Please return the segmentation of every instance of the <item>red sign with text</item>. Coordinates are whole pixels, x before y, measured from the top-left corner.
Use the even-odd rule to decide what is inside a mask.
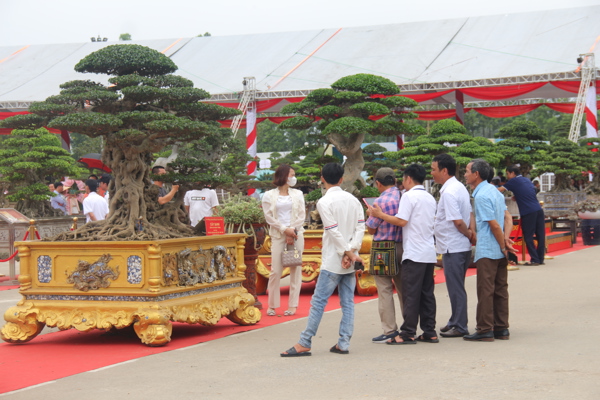
[[[205,217],[204,220],[205,221],[206,233],[207,236],[214,235],[220,235],[225,234],[224,219],[223,217]]]

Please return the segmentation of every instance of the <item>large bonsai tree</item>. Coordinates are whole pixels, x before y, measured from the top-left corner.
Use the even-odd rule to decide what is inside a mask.
[[[417,105],[414,100],[398,96],[399,88],[390,80],[382,77],[368,74],[357,74],[342,78],[335,82],[330,89],[318,89],[312,92],[301,102],[287,105],[282,109],[282,113],[298,115],[281,123],[279,129],[301,129],[314,128],[315,136],[332,144],[346,157],[343,189],[353,192],[356,181],[365,167],[361,147],[365,134],[395,136],[404,133],[417,134],[425,131],[420,126],[405,124],[403,120],[418,117],[409,110]]]
[[[548,145],[542,141],[548,140],[548,134],[534,123],[530,121],[522,120],[518,120],[503,127],[496,133],[495,137],[505,139],[497,143],[497,150],[502,156],[501,167],[507,167],[514,164],[520,164],[521,172],[523,176],[528,176],[534,165],[537,161],[542,161],[545,151],[549,150]]]
[[[492,165],[496,165],[501,158],[495,153],[493,143],[484,138],[471,136],[463,125],[454,120],[448,119],[440,121],[433,125],[428,135],[420,135],[415,139],[406,143],[405,148],[396,152],[388,152],[383,155],[398,160],[404,165],[408,165],[414,163],[422,164],[429,172],[431,162],[436,155],[447,153],[454,157],[458,165],[457,179],[463,174],[467,164],[474,158],[483,158]]]
[[[158,187],[151,184],[150,167],[155,153],[172,144],[183,143],[222,133],[216,120],[229,118],[238,111],[198,101],[210,97],[206,91],[193,87],[193,83],[187,79],[172,74],[178,68],[168,57],[147,47],[129,44],[108,46],[85,57],[75,67],[75,71],[112,75],[107,86],[88,80],[77,80],[62,84],[60,93],[30,107],[31,114],[25,122],[36,127],[44,125],[76,132],[92,137],[102,136],[104,141],[102,161],[111,168],[114,179],[110,187],[110,211],[106,220],[87,224],[76,231],[58,235],[57,240],[145,240],[191,236],[191,228],[182,222],[186,219],[179,207],[160,206],[157,201]],[[142,228],[135,222],[141,218]]]
[[[8,200],[17,202],[16,209],[23,214],[30,218],[54,216],[63,216],[62,211],[51,208],[49,198],[56,195],[48,189],[45,177],[49,176],[57,178],[65,176],[77,178],[87,171],[78,167],[67,151],[62,148],[60,140],[56,134],[51,133],[45,128],[37,129],[16,129],[3,141],[0,150],[0,182],[4,183],[8,193]]]
[[[554,141],[550,152],[546,155],[542,161],[536,163],[534,172],[537,174],[551,172],[555,174],[555,184],[551,191],[555,192],[562,191],[572,191],[576,190],[571,184],[571,176],[580,177],[584,173],[588,171],[596,172],[597,170],[594,154],[585,147],[577,144],[565,138],[559,138]]]

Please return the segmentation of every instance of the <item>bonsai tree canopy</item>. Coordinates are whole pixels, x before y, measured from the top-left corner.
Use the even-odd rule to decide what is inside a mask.
[[[21,124],[31,127],[46,125],[55,128],[77,132],[92,137],[103,137],[102,162],[112,169],[113,180],[109,188],[110,198],[110,211],[106,220],[89,223],[74,231],[61,234],[54,240],[151,240],[191,236],[192,230],[186,223],[187,216],[180,206],[183,193],[178,193],[175,204],[160,206],[157,201],[158,187],[151,182],[150,169],[154,154],[175,143],[185,143],[214,135],[226,135],[216,120],[237,113],[220,106],[198,103],[209,96],[208,92],[193,87],[193,83],[187,79],[171,74],[178,68],[167,56],[144,46],[129,44],[108,46],[85,57],[74,67],[78,71],[112,75],[109,87],[89,80],[76,80],[62,84],[60,93],[32,106],[30,110],[35,116],[24,120],[7,119],[8,123]]]
[[[404,123],[403,120],[415,118],[416,114],[410,112],[411,108],[417,105],[416,101],[398,96],[399,90],[396,84],[386,78],[369,74],[357,74],[344,77],[333,83],[331,88],[318,89],[310,93],[302,102],[288,105],[281,109],[283,113],[297,115],[279,124],[280,129],[301,129],[314,128],[324,140],[335,146],[338,151],[346,157],[343,189],[354,192],[354,184],[357,179],[361,182],[360,187],[364,186],[360,174],[365,166],[361,146],[366,134],[393,136],[405,133],[415,134],[424,132],[423,128]]]

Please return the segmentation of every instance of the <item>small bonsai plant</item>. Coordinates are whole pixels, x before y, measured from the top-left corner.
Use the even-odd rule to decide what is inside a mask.
[[[574,209],[575,213],[591,212],[595,212],[600,210],[600,196],[589,196],[586,200],[576,203]]]
[[[245,233],[253,238],[255,247],[259,244],[257,239],[256,224],[262,225],[266,223],[263,210],[260,202],[255,198],[239,194],[232,197],[217,208],[214,216],[219,216],[224,218],[226,233]]]

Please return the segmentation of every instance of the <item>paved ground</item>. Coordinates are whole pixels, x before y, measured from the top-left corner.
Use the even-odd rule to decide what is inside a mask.
[[[145,400],[150,397],[166,399],[327,399],[545,399],[600,399],[600,348],[597,343],[600,326],[600,246],[548,260],[545,266],[525,267],[509,273],[511,340],[490,343],[468,342],[458,339],[442,339],[439,344],[420,343],[413,346],[391,346],[370,343],[370,339],[380,333],[376,299],[356,305],[355,330],[350,355],[331,354],[328,350],[336,341],[340,310],[326,314],[314,343],[313,356],[294,359],[280,358],[279,353],[294,344],[307,320],[302,319],[128,362],[80,374],[0,396],[12,399],[68,400],[117,398]],[[438,326],[443,326],[449,314],[449,302],[444,284],[436,286]],[[469,305],[473,328],[476,302],[475,287],[476,277],[467,278],[467,288],[471,300]],[[0,291],[0,311],[4,312],[18,296],[16,290]]]

